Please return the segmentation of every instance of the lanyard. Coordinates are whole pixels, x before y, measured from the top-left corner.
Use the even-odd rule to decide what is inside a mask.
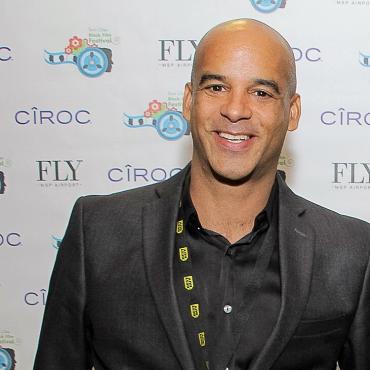
[[[195,276],[192,264],[191,247],[187,241],[186,234],[184,212],[181,201],[179,209],[175,232],[176,236],[176,241],[175,260],[177,263],[178,278],[176,283],[181,285],[179,291],[180,295],[179,300],[182,310],[185,310],[189,325],[191,329],[190,338],[201,357],[203,367],[205,364],[205,369],[209,369],[209,338],[207,336],[207,320],[208,308],[203,295],[201,274]],[[233,333],[234,337],[234,351],[239,342],[241,331],[248,320],[249,316],[259,290],[262,284],[265,273],[268,268],[269,262],[276,242],[273,238],[273,233],[268,232],[263,237],[263,241],[259,251],[258,256],[245,290],[248,296],[244,296],[235,318],[240,324]],[[204,270],[208,267],[204,265]],[[217,352],[214,356],[218,357]],[[232,350],[231,355],[235,352]]]
[[[196,346],[201,354],[203,362],[208,370],[209,367],[208,357],[207,336],[207,327],[206,323],[207,313],[207,309],[204,298],[201,293],[201,281],[198,276],[194,276],[193,271],[190,247],[187,242],[185,236],[184,214],[182,206],[180,204],[178,219],[176,226],[176,259],[178,263],[178,269],[180,276],[180,282],[181,286],[180,290],[181,300],[186,307],[187,316],[192,327],[191,339],[196,342]]]

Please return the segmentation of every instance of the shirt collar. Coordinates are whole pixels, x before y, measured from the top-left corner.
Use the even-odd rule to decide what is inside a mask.
[[[197,213],[190,196],[190,170],[184,180],[182,198],[181,200],[184,214],[184,222],[186,226],[193,227],[201,227]],[[272,223],[274,210],[278,208],[274,206],[278,204],[278,182],[276,176],[274,183],[270,193],[268,201],[264,209],[256,216],[254,226],[252,232],[256,231],[265,225],[267,220],[267,225],[270,225]]]

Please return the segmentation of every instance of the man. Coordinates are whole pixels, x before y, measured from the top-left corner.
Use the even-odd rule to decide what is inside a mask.
[[[128,369],[249,369],[253,370],[282,369],[335,369],[338,361],[342,370],[364,370],[370,368],[370,278],[369,273],[370,227],[366,222],[339,215],[294,195],[284,182],[283,175],[277,172],[277,165],[286,132],[296,130],[300,114],[300,98],[296,91],[294,56],[288,44],[273,28],[254,20],[242,19],[227,22],[217,26],[207,33],[197,48],[191,80],[185,87],[183,114],[190,124],[194,145],[192,164],[168,181],[148,187],[111,195],[81,198],[76,204],[53,271],[40,341],[34,369],[39,370]]]

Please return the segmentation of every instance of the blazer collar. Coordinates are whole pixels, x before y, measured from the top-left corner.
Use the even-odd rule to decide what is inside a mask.
[[[251,370],[266,369],[270,369],[292,336],[302,316],[308,300],[311,281],[313,260],[314,256],[314,247],[315,235],[305,216],[306,210],[306,204],[304,200],[293,193],[285,183],[280,173],[278,174],[279,190],[279,250],[280,266],[281,288],[281,306],[278,320],[268,340],[259,354],[251,366]]]
[[[157,196],[156,200],[146,205],[143,209],[143,241],[144,259],[147,277],[152,294],[160,317],[168,336],[174,352],[183,369],[195,370],[196,369],[187,340],[180,313],[174,287],[173,276],[173,263],[175,236],[175,227],[177,219],[178,210],[182,187],[189,165],[182,171],[168,181],[159,185],[155,190]]]

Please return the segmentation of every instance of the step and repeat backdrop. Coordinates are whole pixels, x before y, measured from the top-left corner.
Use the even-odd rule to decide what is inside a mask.
[[[0,369],[31,370],[48,289],[49,278],[60,242],[63,237],[73,203],[81,195],[110,193],[165,180],[179,171],[190,160],[192,147],[187,123],[181,115],[183,86],[189,79],[194,52],[202,35],[215,24],[233,18],[250,17],[266,22],[284,35],[291,44],[297,64],[298,90],[302,96],[303,112],[299,130],[288,135],[279,163],[280,168],[287,172],[287,181],[296,192],[331,209],[370,221],[370,100],[370,1],[308,0],[210,0],[190,1],[170,0],[148,1],[50,1],[2,0],[0,6],[0,342]]]

